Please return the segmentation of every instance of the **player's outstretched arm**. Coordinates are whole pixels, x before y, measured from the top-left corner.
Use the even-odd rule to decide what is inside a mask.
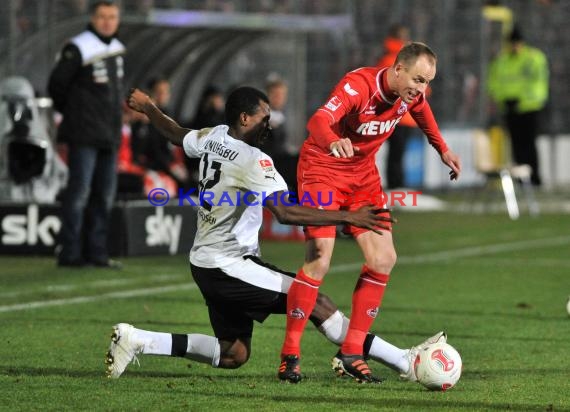
[[[264,205],[274,214],[279,222],[283,224],[298,225],[327,226],[332,226],[342,224],[349,224],[354,226],[371,230],[382,235],[381,229],[389,230],[389,227],[381,223],[384,222],[390,222],[395,223],[395,220],[390,217],[379,216],[379,213],[390,212],[390,210],[371,205],[362,207],[355,211],[332,211],[324,210],[298,205],[292,205],[288,202],[280,202],[276,199],[282,199],[282,192],[278,192],[274,198],[266,198]]]
[[[450,177],[450,180],[458,180],[461,170],[461,162],[459,156],[450,150],[448,150],[442,154],[441,157],[442,162],[452,169],[449,173]]]
[[[192,129],[182,128],[178,123],[163,113],[153,102],[150,97],[138,89],[131,89],[130,93],[127,99],[128,106],[135,111],[146,114],[153,126],[174,145],[181,146],[184,138]]]

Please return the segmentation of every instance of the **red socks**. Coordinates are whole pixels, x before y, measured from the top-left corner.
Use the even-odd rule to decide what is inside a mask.
[[[346,337],[341,347],[341,353],[348,355],[363,355],[363,345],[365,338],[377,315],[382,299],[386,285],[389,279],[389,274],[378,273],[363,265],[362,271],[353,293],[352,302],[352,311],[349,326]]]
[[[310,278],[300,269],[288,292],[287,299],[287,312],[286,333],[284,342],[281,353],[283,355],[296,355],[300,357],[300,343],[305,326],[315,306],[319,288],[321,281]]]

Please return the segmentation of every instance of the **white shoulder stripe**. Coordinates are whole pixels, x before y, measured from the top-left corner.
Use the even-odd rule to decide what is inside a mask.
[[[82,58],[82,65],[85,66],[90,64],[97,60],[99,60],[113,56],[123,54],[126,50],[123,44],[118,39],[114,39],[108,45],[101,41],[95,34],[90,31],[85,31],[71,39],[71,43],[77,46],[80,51]]]
[[[331,112],[322,108],[317,109],[320,111],[324,111],[326,113],[331,117],[334,122],[335,120],[335,119]]]

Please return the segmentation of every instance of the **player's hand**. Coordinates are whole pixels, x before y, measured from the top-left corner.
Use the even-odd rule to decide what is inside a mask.
[[[443,163],[450,167],[451,171],[449,172],[450,180],[457,180],[460,174],[461,170],[461,162],[459,156],[450,150],[449,150],[441,155],[441,159]]]
[[[390,226],[380,222],[385,222],[396,223],[397,221],[390,216],[381,216],[382,213],[391,213],[391,210],[386,208],[380,208],[374,205],[366,205],[351,213],[351,225],[371,230],[380,235],[382,235],[382,231],[379,229],[390,230]]]
[[[145,113],[144,110],[145,106],[150,103],[152,104],[152,101],[148,95],[144,93],[138,89],[134,88],[130,90],[129,95],[127,99],[127,103],[130,108],[136,111],[141,113]]]
[[[337,158],[349,158],[354,156],[354,153],[361,150],[357,147],[352,145],[352,141],[348,138],[343,138],[331,143],[330,146],[331,153]]]

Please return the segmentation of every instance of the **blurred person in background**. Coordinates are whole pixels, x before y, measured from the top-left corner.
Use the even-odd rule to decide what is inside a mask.
[[[271,111],[270,125],[271,129],[271,136],[264,145],[264,151],[273,158],[281,156],[287,152],[287,139],[288,137],[286,125],[285,108],[288,98],[288,87],[284,80],[274,76],[269,78],[266,84],[265,90],[268,98]]]
[[[391,136],[388,142],[388,147],[386,176],[387,180],[386,187],[390,189],[405,187],[404,172],[404,155],[407,142],[417,128],[417,124],[408,111],[400,121]],[[394,63],[399,52],[410,40],[410,32],[407,26],[396,24],[390,27],[388,35],[384,41],[383,47],[385,51],[375,66],[381,68],[390,67]]]
[[[146,170],[136,162],[135,163],[132,146],[132,124],[144,118],[144,115],[130,109],[125,102],[123,109],[123,118],[121,142],[118,152],[117,173],[117,199],[121,200],[138,199],[142,198],[144,193],[143,186],[144,177]]]
[[[283,79],[276,75],[270,75],[265,87],[271,111],[270,125],[271,129],[271,136],[265,143],[263,147],[263,151],[271,156],[274,161],[276,166],[281,172],[291,191],[296,191],[296,167],[299,156],[291,154],[291,149],[288,142],[289,138],[286,122],[286,115],[285,110],[288,99],[288,95],[289,89],[287,84]]]
[[[123,87],[123,57],[126,48],[116,37],[120,21],[119,8],[114,2],[100,1],[92,5],[89,25],[86,30],[69,40],[62,50],[49,78],[48,91],[53,100],[55,109],[64,115],[58,130],[58,140],[68,145],[69,180],[62,202],[62,224],[57,265],[78,267],[88,264],[98,267],[120,268],[120,263],[109,259],[107,240],[108,225],[116,189],[116,177],[117,151],[121,141]],[[84,225],[85,216],[89,223]]]
[[[547,58],[542,51],[526,44],[519,28],[515,27],[509,37],[507,46],[490,64],[487,85],[488,91],[492,99],[498,106],[504,118],[511,140],[512,153],[514,162],[518,164],[527,164],[532,168],[531,181],[533,185],[539,186],[541,182],[536,143],[539,127],[540,114],[547,102],[549,91],[549,70]]]
[[[334,88],[328,99],[309,120],[307,127],[309,134],[301,149],[297,173],[300,200],[307,196],[314,199],[320,195],[331,198],[326,206],[317,206],[329,210],[353,210],[364,204],[372,203],[379,207],[386,206],[386,198],[375,161],[375,154],[392,133],[401,118],[409,111],[439,155],[442,162],[451,169],[449,173],[451,181],[457,179],[461,171],[460,158],[446,145],[425,96],[426,89],[436,74],[436,55],[427,45],[414,41],[401,49],[394,64],[388,68],[368,67],[360,68],[347,73]],[[358,382],[371,383],[379,381],[368,367],[362,348],[367,334],[379,311],[383,295],[396,261],[396,253],[390,228],[378,232],[348,226],[344,229],[354,237],[364,255],[364,263],[352,296],[351,320],[343,344],[332,362],[335,372],[353,377]],[[336,237],[336,226],[305,226],[305,262],[295,278],[287,297],[287,315],[286,334],[282,348],[279,376],[283,380],[300,381],[300,344],[308,313],[312,313],[321,283],[329,269]]]
[[[194,117],[190,123],[191,128],[196,129],[200,129],[208,127],[213,127],[222,123],[225,121],[224,107],[225,103],[225,97],[223,92],[217,86],[209,85],[204,91],[198,103],[198,108]]]
[[[225,122],[225,114],[224,110],[225,102],[225,96],[221,89],[214,85],[210,85],[205,88],[198,102],[198,107],[196,113],[193,118],[188,124],[189,128],[197,130],[208,127],[214,127]],[[188,175],[187,188],[198,188],[200,178],[198,173],[199,159],[184,156],[184,161]]]
[[[151,187],[147,187],[147,192],[154,187],[168,187],[175,191],[180,187],[184,187],[187,176],[182,154],[177,153],[178,149],[163,138],[159,131],[146,118],[145,116],[132,124],[132,141],[133,155],[135,162],[146,169],[157,173],[148,175]],[[171,96],[170,82],[165,78],[159,76],[150,79],[147,84],[150,97],[161,110],[167,114]]]

